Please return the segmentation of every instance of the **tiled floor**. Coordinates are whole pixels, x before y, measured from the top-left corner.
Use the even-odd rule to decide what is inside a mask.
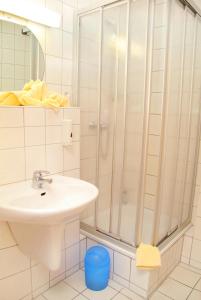
[[[68,278],[54,286],[40,296],[34,300],[73,300],[71,299],[80,300],[112,300],[110,299],[119,300],[140,300],[144,299],[115,282],[111,280],[108,287],[104,290],[99,292],[94,292],[86,288],[84,281],[84,272],[80,270]],[[175,268],[175,269],[163,283],[155,293],[151,296],[150,300],[166,300],[170,299],[179,300],[183,300],[187,299],[192,300],[201,300],[201,271],[183,264],[181,264]]]

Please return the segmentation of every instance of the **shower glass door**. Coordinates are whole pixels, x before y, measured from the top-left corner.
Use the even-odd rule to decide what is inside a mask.
[[[102,12],[102,46],[101,69],[100,100],[99,139],[99,145],[98,156],[99,164],[98,185],[100,189],[100,195],[97,204],[97,229],[111,234],[118,238],[119,210],[121,199],[121,184],[122,176],[121,174],[123,159],[122,155],[124,147],[124,113],[125,91],[126,54],[127,44],[126,40],[127,32],[127,4],[105,6]]]
[[[148,243],[159,244],[177,229],[190,222],[192,204],[194,193],[200,131],[201,53],[201,20],[183,1],[175,0],[166,1],[146,0],[126,1],[122,0],[79,14],[77,84],[77,99],[81,109],[81,178],[97,185],[99,189],[99,197],[84,213],[82,217],[83,222],[104,233],[131,245],[137,245],[142,241]]]
[[[119,230],[120,239],[134,246],[136,238],[136,230],[137,212],[139,208],[141,182],[143,174],[143,165],[144,137],[145,121],[146,115],[145,111],[148,104],[148,96],[146,92],[147,88],[146,82],[146,78],[148,70],[148,33],[149,19],[150,5],[148,0],[143,0],[139,1],[132,1],[130,5],[129,39],[128,50],[128,62],[127,85],[127,98],[125,110],[125,121],[124,142],[125,144],[123,156],[123,169],[121,191],[121,202],[119,218],[120,219]]]

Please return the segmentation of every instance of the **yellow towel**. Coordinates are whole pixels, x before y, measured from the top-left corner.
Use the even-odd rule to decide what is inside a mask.
[[[20,102],[18,98],[15,94],[16,93],[10,92],[7,92],[0,94],[0,106],[19,106],[20,104]]]
[[[58,109],[60,107],[65,107],[70,105],[69,101],[67,97],[55,93],[53,94],[48,94],[48,92],[47,87],[45,83],[39,80],[34,81],[32,80],[30,81],[24,85],[24,87],[22,91],[14,92],[6,92],[1,94],[0,97],[0,105],[5,105],[20,106],[18,105],[27,106],[42,106],[54,109]]]
[[[32,80],[30,81],[24,85],[23,91],[24,91],[27,97],[34,98],[38,100],[41,100],[46,96],[47,92],[47,88],[46,84],[42,81],[38,80],[34,81]]]
[[[136,252],[136,267],[140,269],[149,270],[155,269],[160,267],[161,265],[161,259],[160,252],[158,248],[153,246],[141,243]]]
[[[57,94],[52,94],[50,95],[42,101],[42,105],[45,107],[56,109],[60,107],[65,107],[69,105],[69,101],[68,101],[67,97]]]

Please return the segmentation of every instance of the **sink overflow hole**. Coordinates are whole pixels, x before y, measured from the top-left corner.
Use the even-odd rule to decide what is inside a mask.
[[[46,192],[42,192],[44,193],[41,193],[41,197],[42,196],[46,195]]]

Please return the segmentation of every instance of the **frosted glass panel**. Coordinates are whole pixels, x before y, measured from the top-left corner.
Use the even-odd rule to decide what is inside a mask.
[[[139,199],[139,191],[141,171],[141,164],[143,145],[143,130],[145,105],[147,105],[145,97],[145,85],[147,65],[146,55],[147,53],[147,41],[148,13],[149,3],[145,0],[139,1],[131,2],[130,11],[130,27],[129,38],[128,61],[127,95],[126,112],[125,143],[123,179],[123,185],[121,193],[122,202],[121,204],[120,227],[120,235],[121,239],[129,243],[134,244],[135,240],[136,212],[137,206]]]
[[[81,110],[81,138],[80,142],[81,146],[80,157],[81,155],[81,179],[91,182],[96,184],[97,180],[96,175],[96,166],[97,162],[96,158],[97,142],[98,107],[99,97],[99,68],[100,46],[100,29],[101,23],[100,12],[96,12],[85,16],[80,17],[79,45],[78,76],[78,100]],[[95,203],[91,203],[82,215],[82,220],[89,225],[95,226]]]
[[[121,177],[122,155],[124,143],[124,130],[123,125],[125,81],[126,39],[127,25],[127,4],[114,7],[108,7],[103,10],[102,58],[101,71],[101,92],[100,115],[100,127],[99,150],[99,176],[100,196],[97,205],[97,225],[98,229],[117,235],[118,233],[119,215],[119,208],[121,200]]]
[[[161,240],[166,236],[170,229],[171,217],[175,218],[177,226],[178,222],[178,208],[180,201],[179,197],[174,199],[174,195],[176,184],[176,179],[178,154],[180,127],[180,116],[182,109],[183,102],[182,87],[183,56],[185,25],[185,13],[182,5],[174,1],[171,10],[171,17],[169,27],[170,32],[168,46],[168,53],[166,87],[165,99],[166,103],[164,103],[165,107],[165,113],[164,148],[162,163],[161,186],[159,195],[161,208],[160,214],[159,235],[158,239]]]
[[[196,172],[195,174],[196,160],[196,155],[198,154],[199,146],[199,126],[200,126],[199,122],[200,106],[201,84],[200,80],[201,76],[201,60],[200,56],[201,50],[201,24],[200,19],[197,19],[197,35],[195,49],[195,58],[193,68],[193,82],[192,91],[191,98],[192,96],[191,117],[190,131],[189,140],[189,146],[188,153],[187,168],[185,184],[184,193],[183,205],[182,210],[182,223],[189,219],[189,211],[191,211],[192,202],[193,194],[195,187],[195,180]]]

